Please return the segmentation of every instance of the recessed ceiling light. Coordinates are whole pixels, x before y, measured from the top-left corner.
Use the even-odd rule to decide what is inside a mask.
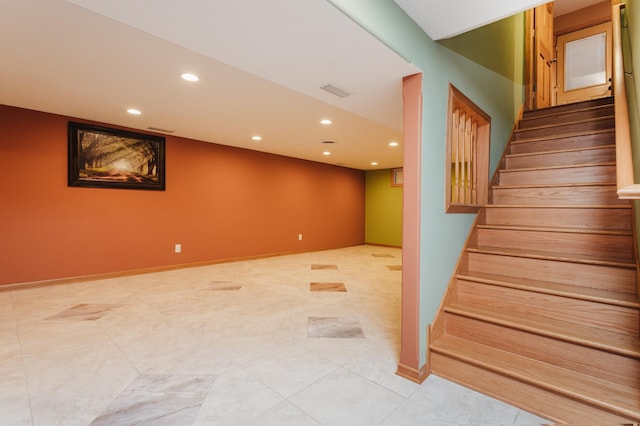
[[[370,163],[372,167],[373,166],[377,166],[378,164],[378,162],[374,162],[376,161]]]
[[[326,156],[332,155],[331,154],[331,152],[327,151],[324,151],[322,154]]]
[[[129,114],[136,115],[141,115],[141,111],[137,109],[131,108],[130,108],[126,110]]]
[[[199,77],[194,74],[190,73],[183,73],[182,75],[181,73],[181,78],[186,81],[192,82],[196,82],[199,81]]]
[[[262,140],[262,137],[257,135],[254,136],[253,135],[251,139],[255,141],[259,141]]]
[[[393,147],[397,147],[399,144],[398,142],[394,141],[393,141],[389,143],[389,146]]]
[[[323,119],[319,122],[324,125],[328,125],[332,124],[332,121],[329,119]]]

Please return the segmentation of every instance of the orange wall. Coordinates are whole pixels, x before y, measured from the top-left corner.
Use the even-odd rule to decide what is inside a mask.
[[[0,284],[36,281],[244,257],[342,247],[364,243],[365,178],[361,171],[170,136],[166,136],[166,191],[79,188],[67,186],[67,117],[0,105],[0,273]],[[174,243],[182,243],[182,254],[174,253]],[[298,233],[303,233],[303,241],[298,241]]]

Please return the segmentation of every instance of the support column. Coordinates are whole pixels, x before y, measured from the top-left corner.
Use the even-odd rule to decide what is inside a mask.
[[[396,374],[418,383],[423,382],[429,373],[427,365],[420,366],[420,209],[420,184],[422,125],[422,73],[418,73],[403,78],[403,95],[404,159],[403,172],[404,176],[403,193],[402,288],[401,339],[401,348],[399,364]]]

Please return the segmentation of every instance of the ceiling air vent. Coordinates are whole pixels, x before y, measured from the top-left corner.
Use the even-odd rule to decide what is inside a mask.
[[[342,98],[350,96],[352,93],[349,92],[345,90],[335,86],[331,84],[327,84],[323,86],[320,88],[334,95]]]
[[[175,130],[169,130],[150,126],[146,129],[157,132],[166,133],[170,134],[175,133]]]

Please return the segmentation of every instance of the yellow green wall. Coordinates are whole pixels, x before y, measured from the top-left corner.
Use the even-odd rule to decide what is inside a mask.
[[[623,44],[624,64],[626,72],[633,72],[633,78],[628,75],[625,79],[626,90],[629,112],[630,127],[632,146],[632,152],[634,163],[634,176],[637,183],[640,179],[640,85],[636,83],[640,71],[640,8],[638,5],[638,0],[625,0],[625,8],[621,20],[622,28],[621,35]],[[640,200],[635,200],[636,229],[640,229]],[[640,245],[640,232],[636,235],[638,247]]]
[[[636,183],[640,178],[640,97],[640,86],[636,82],[640,67],[640,10],[637,9],[638,5],[637,0],[626,0],[622,21],[623,26],[621,35],[623,40],[624,66],[626,72],[633,72],[633,77],[627,76],[625,80],[629,110],[629,114],[635,170],[634,170]]]
[[[368,244],[374,244],[394,246],[402,246],[402,200],[403,192],[402,187],[395,186],[391,186],[391,169],[375,170],[366,172],[365,222],[365,242]]]

